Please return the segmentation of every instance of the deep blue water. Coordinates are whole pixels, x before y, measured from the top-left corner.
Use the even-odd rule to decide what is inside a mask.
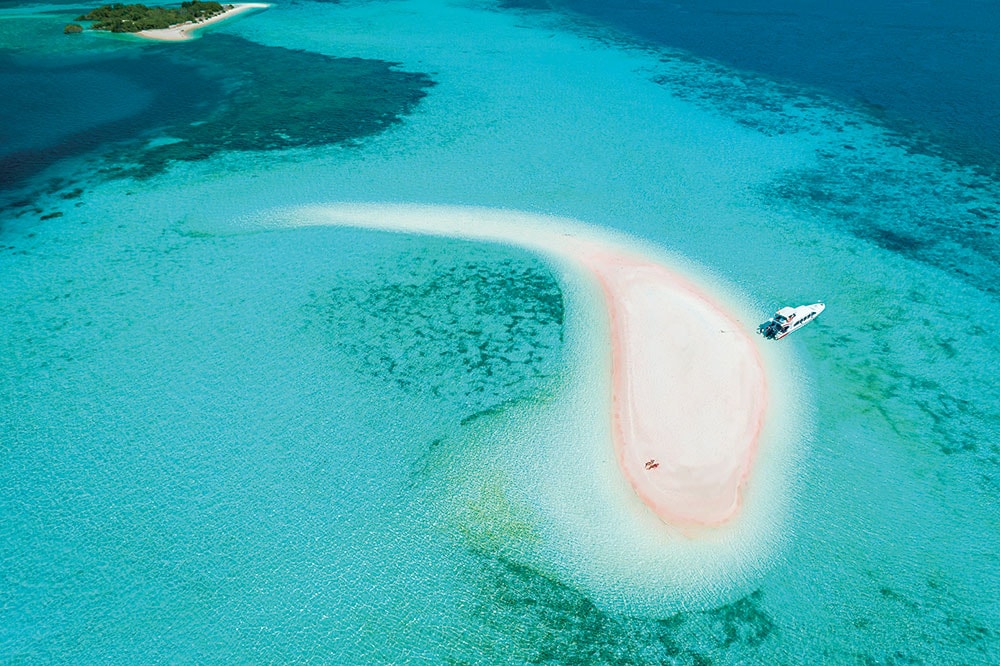
[[[550,6],[572,10],[661,45],[683,49],[724,64],[771,78],[814,87],[843,100],[863,104],[904,130],[930,133],[937,142],[948,142],[950,155],[981,164],[995,170],[1000,163],[1000,4],[986,0],[969,0],[953,3],[905,0],[841,0],[833,3],[820,0],[622,0],[614,3],[600,0],[551,0]]]
[[[944,148],[949,158],[995,171],[1000,165],[1000,4],[973,0],[952,4],[898,0],[829,3],[816,1],[768,0],[745,2],[730,0],[660,2],[633,0],[609,3],[596,0],[518,0],[506,6],[569,10],[661,46],[681,49],[769,79],[807,86],[865,109],[908,137],[911,147],[937,151]],[[220,104],[218,82],[193,68],[190,62],[175,62],[162,52],[139,59],[126,47],[104,58],[67,54],[33,65],[0,48],[0,82],[7,98],[0,108],[0,187],[9,186],[61,159],[93,149],[110,138],[129,138],[150,127],[164,124],[197,108]],[[19,3],[1,2],[0,8],[15,8]]]
[[[30,62],[24,57],[0,57],[0,88],[9,92],[0,108],[0,189],[14,185],[67,157],[84,154],[114,142],[137,137],[144,131],[173,122],[192,122],[223,99],[220,81],[203,75],[194,64],[172,60],[160,51],[141,54],[124,52],[112,57],[53,57]]]
[[[225,35],[210,35],[175,49],[168,45],[119,41],[116,50],[96,56],[88,53],[42,57],[0,53],[0,88],[10,92],[0,110],[0,188],[13,187],[64,159],[99,149],[124,148],[127,154],[110,156],[113,174],[149,176],[162,170],[169,161],[201,161],[221,150],[275,150],[298,146],[342,143],[379,132],[424,95],[432,81],[425,75],[392,71],[392,63],[352,58],[332,58],[297,50],[273,48]],[[169,142],[143,146],[138,142],[166,138]],[[58,35],[56,22],[49,31]],[[279,97],[285,106],[272,103]],[[116,163],[133,164],[124,169]]]

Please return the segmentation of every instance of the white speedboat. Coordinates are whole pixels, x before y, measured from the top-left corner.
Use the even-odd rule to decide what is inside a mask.
[[[780,339],[815,319],[825,308],[825,303],[814,303],[816,304],[793,307],[786,307],[779,309],[771,320],[760,325],[757,331],[769,339]]]

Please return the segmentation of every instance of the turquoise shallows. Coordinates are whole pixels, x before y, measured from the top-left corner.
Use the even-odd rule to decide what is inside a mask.
[[[1000,193],[996,178],[933,151],[916,151],[868,112],[783,81],[779,84],[553,12],[500,10],[490,4],[405,1],[283,4],[208,30],[198,42],[160,47],[98,35],[43,37],[70,20],[53,7],[1,11],[2,75],[18,81],[51,70],[60,91],[70,64],[98,91],[122,87],[113,113],[79,93],[79,113],[19,120],[19,146],[55,146],[77,126],[101,140],[57,156],[5,193],[0,233],[0,663],[904,663],[993,664],[999,662],[1000,400],[993,230]],[[780,543],[745,554],[756,566],[693,592],[663,586],[655,562],[613,557],[614,533],[562,532],[540,505],[562,502],[569,522],[615,512],[579,491],[589,471],[567,465],[550,484],[545,455],[571,461],[576,443],[542,415],[580,407],[565,400],[591,367],[576,362],[586,341],[567,333],[573,322],[591,321],[598,341],[600,316],[574,311],[575,276],[524,249],[480,243],[337,228],[276,228],[267,222],[298,206],[340,201],[468,205],[566,216],[618,231],[692,262],[695,276],[764,320],[778,305],[826,301],[823,317],[786,340],[802,409],[781,423],[802,430]],[[306,141],[310,112],[293,104],[318,73],[289,70],[264,86],[272,113],[258,144],[233,130],[242,143],[185,158],[209,143],[205,123],[225,123],[227,104],[250,104],[245,75],[196,65],[196,54],[225,46],[311,63],[344,57],[386,104],[361,132]],[[191,83],[191,105],[171,105],[168,92],[136,75],[147,56],[164,73],[174,61]],[[176,157],[144,171],[129,149]],[[648,590],[622,585],[625,573],[650,582]],[[543,420],[549,449],[531,452]],[[286,113],[297,133],[279,135]],[[556,552],[593,554],[559,562]]]

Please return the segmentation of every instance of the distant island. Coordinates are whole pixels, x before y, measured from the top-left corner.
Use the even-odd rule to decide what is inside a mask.
[[[182,24],[200,22],[219,15],[232,8],[232,5],[224,5],[214,1],[191,0],[182,2],[179,8],[151,7],[141,4],[124,4],[118,3],[102,6],[75,19],[79,21],[93,21],[91,29],[122,33],[135,33],[146,30],[165,29]]]
[[[133,34],[143,38],[166,41],[181,41],[193,38],[195,31],[246,12],[269,8],[269,3],[249,3],[223,4],[213,1],[192,0],[183,2],[178,7],[148,6],[141,4],[124,4],[118,3],[102,6],[75,19],[79,21],[92,21],[90,29],[120,33]],[[83,27],[70,23],[63,31],[67,34],[74,34],[82,31]]]

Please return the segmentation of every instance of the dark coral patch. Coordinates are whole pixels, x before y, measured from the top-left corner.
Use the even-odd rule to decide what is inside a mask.
[[[872,643],[881,644],[882,650],[852,655],[858,663],[885,664],[962,663],[996,663],[996,632],[974,612],[967,614],[949,593],[948,587],[933,579],[929,579],[925,593],[917,596],[883,584],[878,589],[880,604],[877,615],[879,622],[867,621],[855,621],[855,625],[863,633],[873,632]],[[893,641],[885,642],[885,623],[892,623],[898,628]],[[963,655],[958,663],[948,659],[942,659],[941,655],[959,655]],[[839,660],[847,660],[847,655],[840,655]]]
[[[401,258],[397,266],[376,269],[371,280],[358,281],[346,280],[320,294],[307,309],[309,319],[352,361],[359,372],[388,381],[402,391],[424,393],[462,405],[470,416],[537,393],[559,375],[562,365],[562,352],[564,308],[561,289],[545,265],[524,252],[498,246],[478,246],[458,241],[425,239],[425,251]]]
[[[1000,294],[997,286],[1000,275],[1000,246],[995,217],[988,212],[1000,208],[1000,191],[995,182],[953,165],[956,171],[940,173],[939,169],[948,164],[928,164],[918,156],[899,164],[880,154],[876,146],[866,146],[864,151],[833,154],[818,153],[815,167],[791,171],[766,187],[766,194],[778,204],[785,201],[796,208],[819,213],[843,230],[892,252],[946,271],[973,286],[996,297]]]
[[[177,61],[202,69],[210,78],[222,81],[227,91],[223,103],[202,117],[168,125],[160,131],[173,141],[146,148],[139,157],[141,165],[135,175],[145,176],[159,172],[170,162],[203,160],[221,151],[262,151],[351,143],[382,131],[408,114],[434,83],[424,74],[398,71],[393,63],[357,58],[337,58],[311,52],[259,45],[235,36],[219,34],[205,38],[174,56]]]
[[[504,558],[479,554],[480,569],[473,574],[481,593],[479,602],[473,610],[474,618],[483,628],[481,635],[493,638],[477,644],[478,655],[464,655],[469,658],[532,664],[616,664],[626,666],[649,664],[700,664],[753,662],[753,656],[776,632],[773,620],[762,606],[763,594],[758,590],[733,602],[706,611],[677,613],[664,617],[642,617],[604,611],[579,591],[530,567]]]
[[[162,172],[173,161],[198,161],[224,151],[261,151],[353,143],[387,129],[412,110],[434,83],[427,75],[400,71],[389,61],[334,57],[311,52],[266,46],[231,35],[210,34],[180,48],[176,45],[141,44],[106,57],[63,62],[57,67],[0,61],[0,67],[17,71],[17,79],[0,81],[12,87],[11,114],[0,113],[10,136],[42,137],[0,151],[0,188],[16,186],[64,158],[103,151],[108,163],[91,168],[105,177],[147,177]],[[66,108],[75,108],[98,95],[106,104],[72,114],[72,123],[66,123]],[[33,113],[13,113],[23,108]]]

